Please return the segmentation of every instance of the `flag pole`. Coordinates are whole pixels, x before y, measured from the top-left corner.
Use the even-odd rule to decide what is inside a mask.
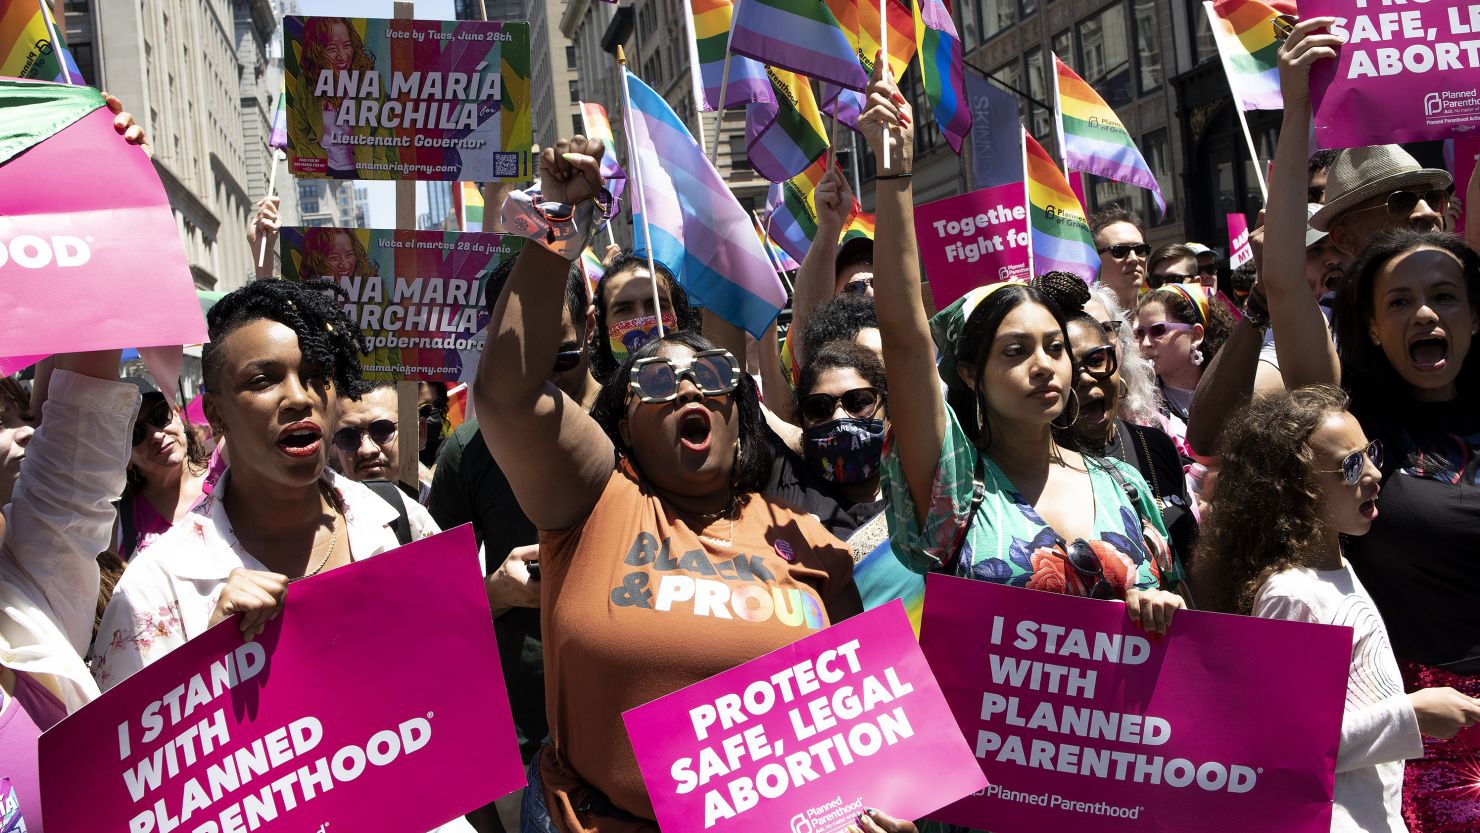
[[[888,60],[889,53],[888,46],[888,28],[886,0],[879,0],[880,26],[880,60],[884,63],[882,75],[883,78],[892,80]],[[882,170],[887,171],[890,166],[889,134],[886,129],[882,134],[881,142],[882,152]]]
[[[629,163],[632,168],[632,178],[635,198],[634,202],[641,212],[643,234],[652,289],[655,319],[659,339],[666,335],[662,319],[662,310],[658,288],[656,268],[653,253],[653,241],[650,233],[649,214],[646,208],[642,181],[642,167],[640,155],[637,151],[632,127],[633,121],[624,48],[619,45],[616,51],[621,77],[624,130],[629,148]]]
[[[1030,178],[1028,166],[1026,143],[1026,127],[1020,124],[1020,147],[1024,176],[1024,202],[1025,212],[1028,218],[1028,244],[1027,248],[1028,270],[1030,278],[1037,276],[1033,267],[1033,240],[1032,217],[1032,206],[1030,194]]]
[[[1058,67],[1060,60],[1056,53],[1051,53],[1054,59],[1053,84],[1053,111],[1055,130],[1055,138],[1058,146],[1057,150],[1067,179],[1069,168],[1065,146]],[[1026,144],[1024,140],[1024,153],[1026,156]]]
[[[1232,97],[1233,103],[1248,150],[1254,171],[1261,190],[1263,201],[1267,204],[1268,196],[1265,175],[1261,169],[1258,155],[1248,125],[1245,113],[1234,85],[1233,75],[1230,71],[1223,43],[1223,38],[1219,30],[1216,13],[1211,2],[1204,1],[1203,6],[1209,24]]]
[[[585,102],[577,102],[581,115],[582,125],[583,131],[589,139],[590,134],[589,123],[587,119],[585,106]],[[610,244],[615,245],[614,233],[610,221],[608,221],[606,227]],[[610,148],[611,152],[615,155],[615,148]]]
[[[718,100],[715,104],[716,119],[714,130],[714,135],[709,155],[711,164],[718,168],[717,154],[725,109],[727,88],[731,59],[730,44],[733,34],[733,21],[738,11],[741,0],[734,0],[731,12],[732,24],[727,39]]]
[[[273,160],[266,195],[269,200],[275,193],[275,181],[280,161],[286,156],[280,148],[273,148]],[[256,261],[257,267],[261,268],[265,263],[267,236],[264,232],[259,240],[259,250]]]
[[[709,143],[706,137],[703,119],[706,103],[704,93],[703,80],[694,21],[692,0],[685,3],[685,29],[691,69],[691,81],[695,105],[696,125],[700,147],[708,147]]]
[[[756,210],[752,209],[751,213],[753,221],[762,235],[762,247],[766,252],[768,260],[777,274],[789,294],[794,294],[792,283],[786,277],[785,272],[770,245],[771,240],[767,227],[761,223]]]
[[[70,86],[74,85],[66,60],[66,51],[56,29],[56,23],[53,17],[52,10],[48,8],[46,0],[38,0],[38,4],[41,6],[42,14],[61,72],[64,83]]]

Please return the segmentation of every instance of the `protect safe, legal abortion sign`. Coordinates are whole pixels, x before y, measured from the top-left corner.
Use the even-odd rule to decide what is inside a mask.
[[[189,833],[430,830],[524,785],[525,780],[497,656],[496,642],[471,527],[465,526],[291,585],[284,611],[255,642],[243,642],[236,618],[226,620],[122,682],[41,736],[40,769],[44,815],[48,833]]]
[[[825,629],[784,648],[625,713],[623,717],[661,828],[676,831],[788,831],[792,833],[840,833],[868,807],[902,818],[917,818],[986,786],[917,645],[902,605],[896,601]]]
[[[1330,830],[1335,765],[1352,643],[1349,628],[1179,610],[1166,637],[1154,640],[1129,621],[1124,605],[931,574],[927,579],[921,645],[990,786],[986,790],[933,814],[934,818],[1000,833],[1146,833],[1150,831],[1216,833],[1325,833]]]

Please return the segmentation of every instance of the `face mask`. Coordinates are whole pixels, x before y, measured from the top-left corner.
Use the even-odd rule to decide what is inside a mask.
[[[657,318],[653,316],[644,316],[608,326],[609,343],[612,354],[618,364],[624,362],[630,353],[634,352],[649,341],[658,337]],[[677,328],[676,317],[670,313],[664,313],[662,322],[664,334],[674,332]]]
[[[840,485],[851,485],[864,482],[875,476],[879,470],[885,433],[883,421],[879,419],[862,419],[849,417],[832,421],[803,430],[803,450],[805,459],[815,472],[828,481]]]

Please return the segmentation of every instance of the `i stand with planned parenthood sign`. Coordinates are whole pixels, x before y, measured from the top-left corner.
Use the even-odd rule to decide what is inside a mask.
[[[920,643],[990,786],[930,817],[997,833],[1187,833],[1329,833],[1336,763],[1352,644],[1351,628],[1187,611],[1178,612],[1167,636],[1153,640],[1127,618],[1124,605],[931,574],[928,578]]]

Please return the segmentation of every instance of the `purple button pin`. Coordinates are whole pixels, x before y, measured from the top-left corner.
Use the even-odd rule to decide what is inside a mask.
[[[778,555],[788,562],[794,562],[796,558],[794,551],[790,543],[783,539],[778,539],[774,544],[774,548]]]

